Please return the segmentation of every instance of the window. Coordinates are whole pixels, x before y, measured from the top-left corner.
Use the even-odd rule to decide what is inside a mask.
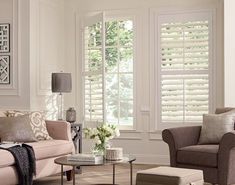
[[[130,18],[117,19],[113,18],[105,21],[103,25],[101,21],[85,26],[84,39],[84,90],[85,118],[85,122],[105,122],[118,125],[122,128],[129,128],[133,127],[133,122],[134,86],[133,80],[134,76],[134,47],[133,49],[134,41],[134,37],[133,20]]]
[[[106,66],[107,70],[106,77],[106,103],[107,117],[106,119],[108,123],[131,126],[133,123],[133,20],[128,20],[114,21],[116,20],[106,22]]]
[[[159,45],[159,80],[160,78],[159,84],[160,96],[159,100],[160,106],[160,123],[196,123],[202,121],[202,115],[209,112],[211,100],[210,93],[211,75],[211,61],[210,56],[212,51],[210,42],[212,33],[211,32],[211,20],[208,13],[195,13],[193,14],[180,14],[177,18],[177,15],[164,15],[160,16],[158,21]]]

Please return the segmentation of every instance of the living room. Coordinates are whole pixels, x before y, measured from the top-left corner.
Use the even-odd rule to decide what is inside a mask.
[[[76,123],[80,123],[84,129],[96,126],[100,123],[115,124],[121,135],[110,140],[111,146],[122,149],[124,154],[130,154],[135,156],[133,182],[137,171],[158,166],[169,166],[171,162],[168,144],[162,140],[162,131],[169,128],[189,126],[198,126],[203,124],[203,114],[214,114],[216,108],[235,107],[233,71],[234,63],[234,30],[233,17],[235,4],[233,0],[124,0],[114,1],[102,0],[98,1],[86,0],[0,0],[0,25],[6,26],[8,33],[8,40],[5,51],[0,51],[0,106],[1,111],[43,111],[47,120],[58,120],[58,117],[66,121],[66,111],[72,106],[76,111]],[[71,90],[67,93],[62,93],[63,102],[60,98],[60,94],[52,91],[52,73],[65,73],[71,75]],[[124,170],[117,165],[117,174],[116,181],[120,184],[129,184],[129,166],[124,164]],[[38,179],[34,184],[59,184],[61,179],[58,175]],[[83,134],[82,143],[82,153],[90,153],[94,146],[94,140],[86,138]],[[106,171],[101,178],[106,182],[112,182],[112,167],[99,168],[99,172]],[[76,182],[90,171],[83,167],[81,174],[76,174]],[[211,181],[204,172],[204,182],[219,184],[219,180]],[[93,184],[97,182],[81,179],[82,184]],[[63,130],[51,128],[51,132],[55,129],[62,135]],[[64,184],[72,184],[72,182],[64,180]],[[178,94],[171,96],[175,89]],[[191,37],[185,35],[191,33]],[[120,178],[125,180],[119,182]]]

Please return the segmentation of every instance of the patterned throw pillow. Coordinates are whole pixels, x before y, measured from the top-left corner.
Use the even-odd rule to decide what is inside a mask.
[[[25,112],[21,111],[9,110],[10,111],[6,111],[7,118],[8,117],[16,117],[21,116],[27,114],[31,113],[30,112],[24,111]]]
[[[7,116],[10,117],[14,117],[21,116],[27,114],[29,115],[30,120],[30,124],[34,133],[34,134],[38,141],[39,140],[48,140],[52,139],[49,135],[49,134],[46,127],[45,116],[43,112],[37,111],[30,112],[24,111],[7,111]]]

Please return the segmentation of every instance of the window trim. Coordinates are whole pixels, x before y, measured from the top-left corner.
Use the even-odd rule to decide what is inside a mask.
[[[162,16],[170,16],[174,17],[173,20],[177,20],[178,16],[184,20],[189,20],[186,16],[184,19],[183,15],[188,14],[190,15],[197,14],[197,15],[202,14],[207,15],[209,23],[210,36],[209,43],[209,66],[208,73],[209,79],[208,77],[209,83],[209,113],[212,113],[215,107],[216,103],[216,81],[215,83],[216,75],[216,57],[215,52],[216,46],[215,48],[216,36],[216,25],[215,21],[213,21],[216,15],[215,9],[190,10],[189,9],[185,10],[171,10],[173,11],[166,10],[162,10],[152,9],[151,12],[153,17],[152,18],[154,24],[153,26],[154,46],[153,50],[155,54],[154,56],[155,82],[155,94],[154,92],[155,98],[155,123],[153,127],[153,131],[158,131],[167,128],[177,127],[181,126],[202,125],[198,122],[166,122],[162,123],[161,120],[161,96],[160,98],[161,92],[161,67],[160,54],[161,56],[160,47],[160,25],[159,18]]]

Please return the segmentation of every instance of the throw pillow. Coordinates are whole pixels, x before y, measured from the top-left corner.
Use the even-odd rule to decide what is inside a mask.
[[[225,113],[227,114],[217,114],[219,115],[211,114],[207,114],[203,115],[203,123],[199,140],[199,144],[218,144],[225,133],[230,132],[234,130],[234,116],[233,114],[229,114]]]
[[[32,142],[37,141],[37,140],[34,135],[32,128],[30,124],[30,120],[28,115],[23,115],[25,116],[13,117],[0,117],[0,137],[2,141],[25,142]]]
[[[6,111],[0,111],[0,117],[7,117]]]
[[[235,111],[235,108],[229,107],[226,107],[222,108],[216,108],[215,114],[229,113],[232,111]]]
[[[15,117],[20,116],[31,113],[26,111],[22,112],[24,111],[9,110],[7,111],[6,112],[7,117]]]
[[[43,112],[37,111],[30,112],[22,111],[8,111],[7,115],[9,116],[7,117],[15,117],[23,115],[28,114],[30,119],[30,124],[37,140],[48,140],[52,139],[49,135],[49,134],[46,127],[45,116]]]

